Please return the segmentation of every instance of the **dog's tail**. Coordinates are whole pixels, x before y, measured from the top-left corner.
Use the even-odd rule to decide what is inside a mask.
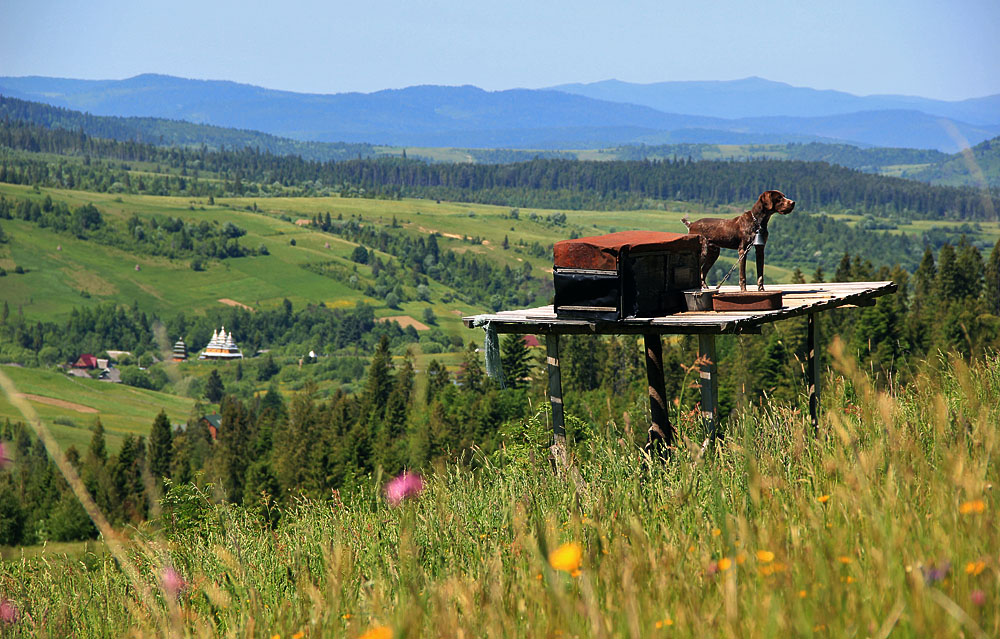
[[[682,218],[681,220],[684,225],[690,230],[691,223],[689,219],[689,215],[685,214]]]

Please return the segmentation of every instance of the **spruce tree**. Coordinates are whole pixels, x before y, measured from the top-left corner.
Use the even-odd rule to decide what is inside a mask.
[[[224,385],[217,369],[213,369],[209,375],[206,384],[204,394],[205,398],[214,403],[219,403],[223,398],[225,391]]]
[[[990,254],[984,269],[984,276],[983,299],[987,312],[991,314],[1000,316],[1000,239],[994,246]]]
[[[514,389],[526,387],[527,383],[525,379],[530,374],[530,354],[522,335],[509,334],[504,336],[501,345],[501,361],[506,387]]]
[[[425,391],[425,404],[430,405],[438,394],[449,384],[449,375],[446,368],[436,359],[432,359],[429,364],[426,372],[427,378],[427,383]]]
[[[158,483],[171,476],[173,449],[172,432],[170,423],[165,411],[161,410],[155,419],[151,429],[149,441],[149,465],[152,476]]]

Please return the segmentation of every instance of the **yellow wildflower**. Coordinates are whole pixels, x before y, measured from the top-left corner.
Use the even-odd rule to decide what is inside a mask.
[[[668,617],[667,619],[661,620],[656,621],[655,625],[656,629],[661,629],[664,627],[668,627],[673,625],[673,620]]]
[[[727,557],[722,557],[718,562],[718,566],[719,570],[724,571],[728,570],[732,566],[732,561]]]
[[[575,577],[579,576],[582,557],[582,548],[580,544],[573,542],[563,544],[549,555],[549,563],[554,569],[566,572]]]
[[[735,559],[737,565],[743,565],[747,558],[747,553],[741,550],[736,554]]]
[[[853,561],[851,557],[842,555],[838,557],[838,561],[843,564],[849,564]]]
[[[767,563],[772,562],[775,556],[772,551],[764,550],[758,550],[756,554],[758,560],[763,563]]]
[[[980,499],[967,501],[961,504],[959,508],[960,513],[964,515],[984,512],[985,508],[985,502]]]
[[[966,573],[970,575],[977,576],[983,572],[986,566],[985,561],[980,560],[973,562],[967,563],[965,569]]]
[[[304,631],[300,631],[292,635],[292,639],[302,639],[305,635]]]
[[[824,504],[828,502],[830,498],[830,494],[825,494],[818,497],[817,501]]]
[[[713,528],[711,532],[712,536],[716,537],[720,536],[722,532],[720,528]]]
[[[803,589],[798,592],[798,596],[801,600],[802,599],[806,598],[808,594],[807,591]]]
[[[391,628],[384,626],[377,626],[372,628],[360,636],[359,639],[392,639],[393,635]]]

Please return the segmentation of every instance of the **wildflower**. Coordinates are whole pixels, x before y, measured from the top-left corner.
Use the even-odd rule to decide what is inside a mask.
[[[17,622],[20,615],[19,611],[13,602],[4,597],[0,597],[0,623],[5,624],[13,624]]]
[[[933,584],[944,579],[950,571],[951,566],[950,562],[945,562],[939,565],[932,564],[921,568],[925,582],[929,584]]]
[[[706,568],[706,576],[713,576],[719,570],[717,561],[710,562]]]
[[[563,544],[549,555],[549,563],[554,569],[566,572],[575,577],[580,575],[580,568],[582,556],[582,548],[579,543],[572,542]]]
[[[713,528],[711,532],[712,536],[716,537],[720,536],[722,532],[720,528]]]
[[[719,570],[724,571],[728,570],[732,566],[732,561],[727,557],[722,557],[718,562],[718,566]]]
[[[302,639],[305,635],[304,631],[300,631],[293,634],[291,639]]]
[[[177,597],[185,586],[185,581],[175,568],[171,566],[165,566],[161,572],[160,579],[162,587],[165,593],[171,597]]]
[[[393,635],[391,628],[384,626],[377,626],[370,629],[359,637],[359,639],[392,639]]]
[[[806,598],[808,594],[807,591],[803,589],[798,592],[798,596],[801,600],[802,599]]]
[[[975,500],[967,501],[962,503],[959,508],[959,512],[964,515],[976,513],[976,514],[984,512],[985,508],[985,502],[979,498]]]
[[[349,613],[345,613],[342,615],[342,619],[344,620],[348,620],[353,616]]]
[[[280,633],[277,633],[273,635],[272,634],[271,639],[281,639],[281,637]]]
[[[830,495],[829,494],[825,494],[818,497],[817,496],[817,501],[823,504],[827,503],[830,499]]]
[[[12,461],[8,456],[7,450],[3,441],[0,441],[0,469],[4,468],[6,465]]]
[[[418,496],[424,487],[420,474],[405,472],[392,480],[388,483],[385,490],[388,501],[393,505],[398,505],[407,499]]]
[[[655,624],[656,629],[661,629],[664,627],[668,627],[673,625],[673,620],[668,617],[668,618],[661,620],[656,621]]]
[[[763,576],[771,576],[771,575],[783,572],[787,569],[787,565],[780,562],[775,562],[769,564],[763,565],[758,568],[759,573]]]
[[[763,563],[767,563],[772,562],[775,556],[772,551],[763,550],[759,550],[756,554],[758,560]]]
[[[978,607],[985,605],[986,599],[986,595],[984,591],[978,589],[970,592],[970,599],[973,604]]]
[[[846,564],[850,564],[854,561],[851,557],[844,555],[842,555],[837,558],[838,561],[843,564],[848,565]]]
[[[986,566],[985,561],[979,560],[974,562],[970,562],[966,564],[965,569],[966,574],[977,576],[982,573]]]
[[[741,550],[736,554],[735,559],[737,565],[743,565],[747,558],[747,553]]]

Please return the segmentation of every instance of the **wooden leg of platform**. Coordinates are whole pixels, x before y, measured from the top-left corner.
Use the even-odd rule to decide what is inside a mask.
[[[807,342],[807,373],[810,416],[814,434],[818,434],[818,421],[820,405],[820,356],[817,332],[817,322],[818,318],[816,313],[808,313]]]
[[[663,366],[662,348],[661,337],[657,334],[644,334],[646,366],[651,415],[651,423],[649,428],[645,450],[651,455],[665,456],[666,450],[674,444],[674,433],[669,421],[667,410]]]
[[[700,367],[701,407],[703,420],[709,439],[713,439],[717,436],[718,419],[718,387],[716,357],[715,334],[701,334],[699,338],[699,358],[702,362]]]
[[[559,357],[559,335],[549,334],[546,338],[546,358],[549,386],[549,397],[552,409],[552,419],[553,441],[551,449],[556,461],[564,467],[567,461],[566,438]]]

